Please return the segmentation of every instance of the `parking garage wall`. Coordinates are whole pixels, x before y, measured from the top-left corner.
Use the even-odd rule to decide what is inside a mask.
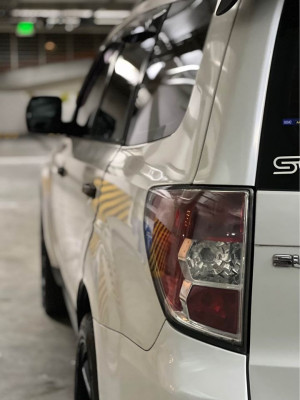
[[[105,39],[103,35],[88,34],[76,33],[72,34],[54,33],[39,33],[31,37],[19,37],[12,33],[0,33],[0,72],[3,72],[29,66],[36,66],[59,62],[69,61],[87,58],[93,58],[101,43]]]

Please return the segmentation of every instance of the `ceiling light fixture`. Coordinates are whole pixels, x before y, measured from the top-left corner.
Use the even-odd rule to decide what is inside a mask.
[[[94,12],[94,18],[97,19],[116,19],[121,20],[128,17],[130,15],[130,11],[128,10],[113,10],[103,9],[99,9]]]
[[[15,9],[11,11],[11,17],[22,18],[52,18],[69,17],[85,19],[93,18],[93,11],[88,9],[67,9],[63,10],[53,9]]]

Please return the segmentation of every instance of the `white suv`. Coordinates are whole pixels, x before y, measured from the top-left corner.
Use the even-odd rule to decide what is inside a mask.
[[[190,0],[148,0],[137,6],[127,21],[113,31],[102,46],[79,94],[73,120],[68,123],[61,121],[61,100],[53,97],[32,98],[27,111],[28,128],[31,132],[64,134],[60,147],[42,173],[42,247],[43,303],[47,314],[54,316],[64,311],[64,301],[79,336],[77,354],[75,400],[209,400],[299,400],[299,198],[299,1],[284,0]]]

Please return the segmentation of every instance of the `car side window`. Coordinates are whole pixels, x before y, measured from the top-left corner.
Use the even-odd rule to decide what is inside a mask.
[[[133,145],[150,142],[171,135],[179,126],[185,114],[195,82],[196,74],[201,66],[202,52],[211,18],[216,6],[217,0],[204,0],[195,6],[187,1],[176,3],[172,6],[164,23],[145,73],[144,80],[138,89],[127,135],[126,144]]]
[[[133,25],[129,26],[116,40],[122,43],[122,49],[116,61],[108,86],[105,90],[102,101],[94,119],[92,129],[92,137],[99,140],[117,143],[122,143],[124,138],[124,133],[127,117],[137,85],[141,82],[141,77],[148,61],[151,55],[167,9],[163,8],[144,16],[144,21],[135,21]]]
[[[94,62],[91,68],[84,84],[84,90],[82,94],[81,105],[78,110],[76,121],[78,125],[84,129],[84,136],[88,137],[91,133],[91,129],[96,112],[107,81],[107,77],[110,66],[115,60],[119,50],[117,44],[111,44],[107,49],[100,54]]]

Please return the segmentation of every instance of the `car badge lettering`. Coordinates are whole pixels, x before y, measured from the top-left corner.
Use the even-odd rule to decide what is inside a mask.
[[[276,170],[272,173],[274,174],[293,174],[297,172],[300,168],[300,156],[281,156],[274,159],[273,164]]]
[[[300,266],[300,259],[299,255],[283,254],[277,254],[273,255],[273,266],[278,267],[294,267],[299,268]]]

